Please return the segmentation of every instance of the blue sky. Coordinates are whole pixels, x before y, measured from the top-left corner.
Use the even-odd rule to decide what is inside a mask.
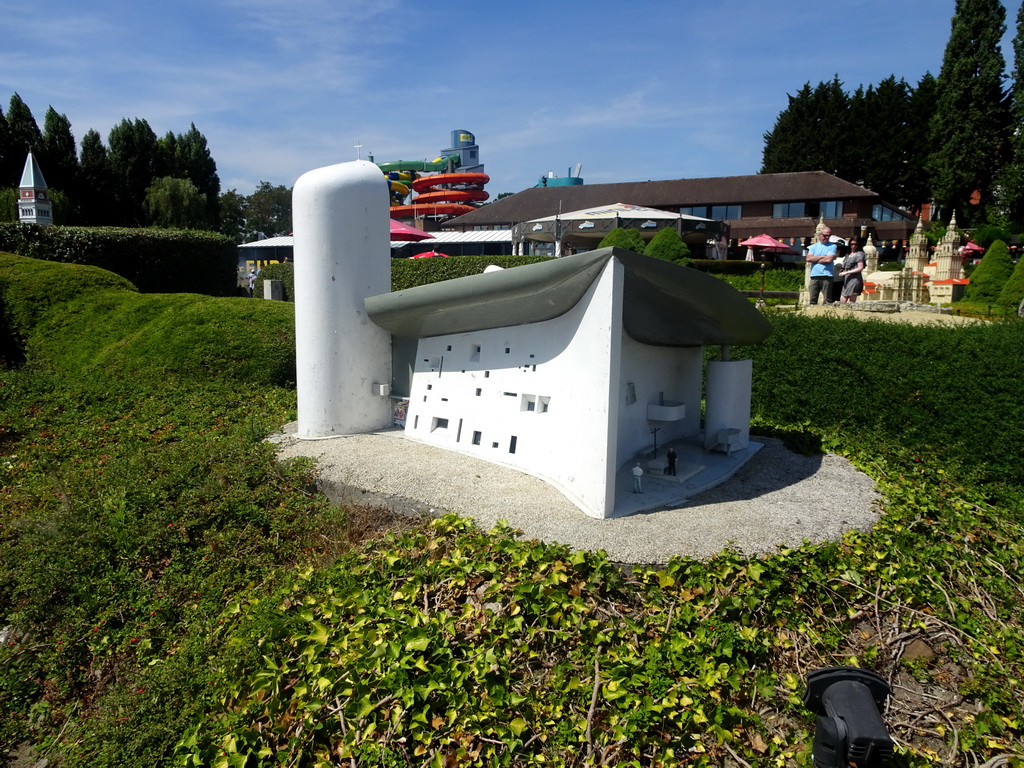
[[[192,121],[207,138],[224,189],[250,194],[261,180],[289,186],[306,170],[355,158],[357,142],[378,161],[435,158],[457,128],[475,133],[493,194],[530,188],[548,170],[562,176],[579,162],[587,183],[750,174],[760,169],[763,139],[792,93],[838,75],[848,92],[895,74],[914,86],[927,70],[938,76],[955,0],[632,0],[529,0],[446,3],[411,0],[176,0],[160,3],[119,0],[50,0],[44,4],[2,0],[3,44],[0,48],[0,108],[18,91],[41,125],[49,105],[69,117],[77,141],[92,127],[104,137],[123,118],[145,118],[158,135],[186,132]],[[1002,48],[1009,70],[1013,65],[1010,42],[1021,0],[1006,0],[1008,33]]]

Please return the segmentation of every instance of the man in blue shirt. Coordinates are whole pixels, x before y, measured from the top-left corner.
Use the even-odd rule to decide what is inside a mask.
[[[824,292],[824,303],[829,305],[830,301],[833,279],[833,263],[837,255],[837,247],[835,243],[830,242],[831,230],[826,227],[819,234],[820,241],[810,246],[806,260],[811,265],[809,291],[809,305],[817,305],[819,296]]]

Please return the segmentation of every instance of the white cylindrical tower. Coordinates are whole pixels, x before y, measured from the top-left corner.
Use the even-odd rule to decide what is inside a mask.
[[[726,442],[723,438],[723,432],[731,432],[729,450],[740,450],[748,447],[752,383],[752,360],[712,360],[707,363],[707,382],[705,404],[705,449],[710,450]]]
[[[372,162],[356,161],[316,169],[301,176],[293,187],[294,275],[298,423],[296,435],[302,439],[369,432],[390,425],[391,335],[368,319],[364,306],[364,298],[390,292],[389,204],[387,186],[380,171]]]

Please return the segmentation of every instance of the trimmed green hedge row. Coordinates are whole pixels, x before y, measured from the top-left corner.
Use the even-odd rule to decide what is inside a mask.
[[[487,266],[492,265],[508,268],[546,261],[551,258],[543,256],[482,255],[478,256],[435,257],[420,259],[391,259],[391,274],[392,292],[459,277],[482,273]],[[742,278],[742,285],[729,281],[739,289],[758,289],[761,264],[756,262],[708,260],[695,260],[688,266],[710,274]],[[799,290],[802,285],[804,268],[802,264],[771,264],[766,270],[766,290]],[[254,296],[263,298],[263,280],[277,279],[283,282],[285,301],[292,301],[294,294],[293,263],[268,265],[262,269],[254,289]]]
[[[492,265],[508,268],[550,260],[545,256],[470,255],[450,257],[436,257],[417,259],[391,259],[391,290],[396,291],[455,278],[482,273],[487,266]],[[282,280],[284,289],[284,301],[294,301],[294,275],[292,262],[266,265],[261,271],[254,288],[254,297],[263,298],[263,281],[273,279]]]
[[[868,451],[880,444],[899,444],[917,462],[971,467],[976,478],[957,478],[964,482],[976,481],[997,495],[996,485],[1017,484],[1024,455],[1024,400],[1020,395],[1024,374],[1024,322],[985,323],[957,326],[933,324],[920,325],[770,312],[774,333],[759,345],[733,348],[733,356],[753,359],[752,419],[759,425],[799,425],[816,434],[841,434],[845,443]]]
[[[143,292],[186,292],[228,297],[237,293],[237,248],[230,238],[216,233],[195,231],[103,227],[66,227],[0,223],[0,250],[46,261],[95,266],[108,270],[129,280]]]

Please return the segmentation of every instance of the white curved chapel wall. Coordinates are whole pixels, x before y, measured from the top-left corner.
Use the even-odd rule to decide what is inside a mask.
[[[617,411],[620,373],[622,265],[612,260],[576,306],[557,318],[532,324],[421,339],[418,348],[405,433],[430,443],[521,469],[554,485],[589,516],[600,518],[611,516],[614,506]]]

